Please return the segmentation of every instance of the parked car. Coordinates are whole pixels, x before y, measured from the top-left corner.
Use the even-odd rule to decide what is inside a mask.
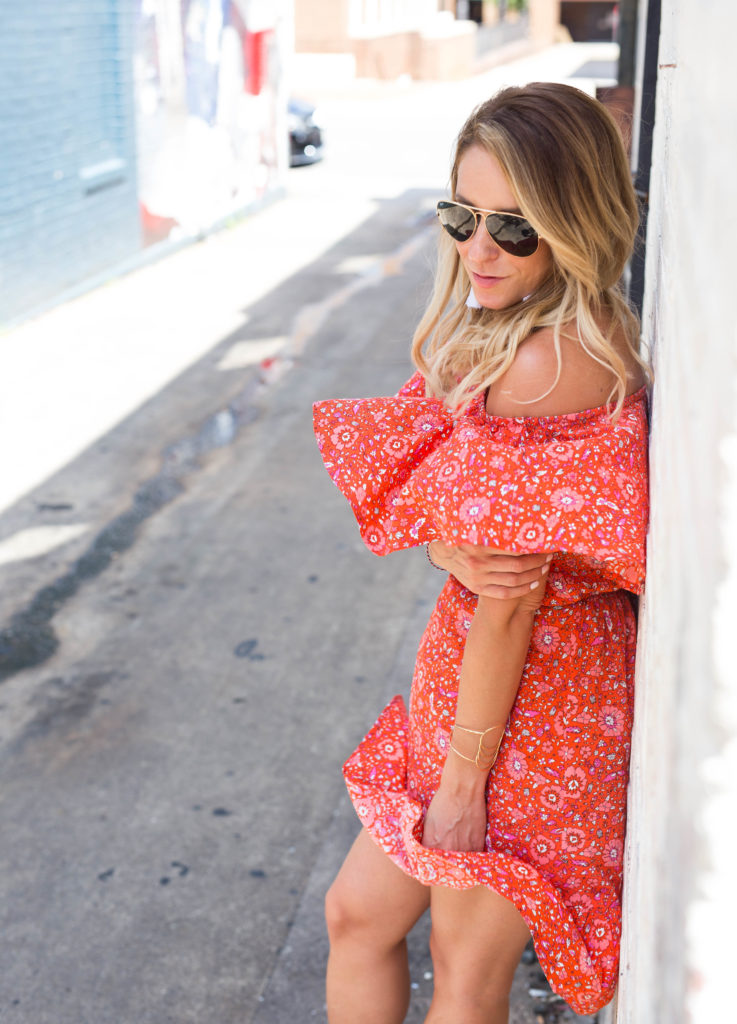
[[[307,101],[291,98],[288,103],[288,120],[290,151],[290,166],[294,167],[313,163],[319,161],[323,157],[324,143],[323,130],[317,108]]]

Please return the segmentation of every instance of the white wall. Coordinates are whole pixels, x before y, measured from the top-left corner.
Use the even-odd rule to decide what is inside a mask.
[[[734,1018],[736,1007],[732,926],[737,907],[736,835],[737,795],[737,270],[735,227],[737,223],[737,108],[734,75],[737,8],[732,0],[713,0],[708,4],[663,0],[647,255],[643,334],[653,351],[656,376],[652,410],[651,489],[652,506],[647,591],[642,608],[625,891],[625,925],[617,1021],[621,1024],[708,1024]]]

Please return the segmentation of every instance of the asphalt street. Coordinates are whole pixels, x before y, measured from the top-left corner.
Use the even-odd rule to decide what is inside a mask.
[[[322,467],[311,432],[311,403],[318,398],[393,393],[410,374],[409,342],[430,285],[435,227],[431,208],[443,181],[447,136],[437,142],[438,161],[420,174],[422,126],[433,122],[431,89],[403,100],[405,113],[425,111],[409,133],[414,155],[405,171],[371,179],[368,164],[345,179],[337,201],[346,229],[317,236],[313,256],[228,313],[230,328],[156,385],[66,458],[63,452],[0,514],[0,542],[29,527],[68,531],[65,542],[28,558],[5,556],[0,597],[0,917],[0,1021],[15,1024],[291,1024],[324,1019],[322,897],[358,827],[340,777],[340,765],[392,694],[408,691],[416,646],[442,580],[420,549],[379,560],[363,547],[348,508]],[[204,254],[214,268],[231,266],[234,249],[257,261],[259,232],[289,244],[295,206],[322,197],[321,218],[330,219],[330,189],[339,177],[339,144],[335,166],[301,171],[284,206],[169,266],[189,267]],[[521,966],[515,989],[512,1024],[578,1019],[547,996],[535,963]],[[421,1023],[433,989],[425,920],[412,937],[413,1004],[407,1024]],[[55,424],[74,411],[60,363],[46,441],[53,449]],[[367,120],[380,125],[390,94],[360,98]],[[454,107],[468,104],[470,86],[462,82],[441,118],[457,124]],[[335,128],[348,122],[349,106],[326,96]],[[358,220],[345,214],[352,188],[367,210]],[[183,272],[175,286],[186,308],[189,281]],[[152,357],[150,347],[140,358],[141,375]],[[13,335],[0,340],[12,354]]]

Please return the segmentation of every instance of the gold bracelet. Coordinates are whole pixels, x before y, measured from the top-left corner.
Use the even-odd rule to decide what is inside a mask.
[[[503,738],[504,732],[504,727],[499,725],[491,727],[485,730],[476,730],[454,724],[451,731],[458,729],[465,732],[479,737],[477,750],[475,757],[469,757],[458,750],[453,744],[451,735],[450,748],[456,755],[473,764],[480,770],[490,771],[496,761]],[[491,755],[491,759],[488,766],[479,762],[482,756],[490,756],[484,750],[484,739],[488,733],[493,732],[501,729],[501,735]]]

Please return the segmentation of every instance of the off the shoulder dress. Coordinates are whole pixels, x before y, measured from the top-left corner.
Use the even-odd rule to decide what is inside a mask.
[[[621,923],[622,864],[632,713],[636,626],[631,595],[643,591],[648,508],[646,389],[629,396],[615,424],[604,407],[567,415],[515,418],[488,416],[482,396],[457,418],[437,399],[425,397],[424,381],[418,373],[393,397],[323,401],[314,406],[314,428],[327,472],[351,504],[366,546],[379,555],[432,541],[481,544],[521,553],[555,550],[545,597],[536,618],[524,673],[498,757],[487,786],[488,826],[484,853],[428,850],[422,844],[424,814],[438,785],[449,746],[465,640],[477,598],[449,575],[421,641],[412,684],[409,715],[400,696],[393,699],[343,768],[347,786],[360,819],[375,841],[402,869],[425,884],[462,888],[484,885],[514,902],[529,926],[540,963],[552,987],[580,1014],[594,1013],[611,999],[616,984]]]

